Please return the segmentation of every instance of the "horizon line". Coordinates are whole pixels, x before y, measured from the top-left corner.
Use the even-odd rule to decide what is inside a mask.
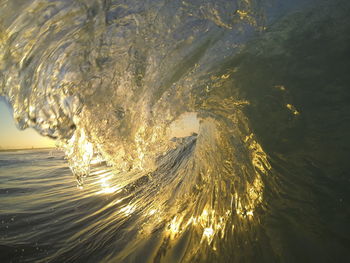
[[[38,150],[43,149],[57,149],[59,148],[55,146],[41,147],[37,147],[21,148],[2,148],[0,145],[0,152],[3,151],[12,151],[27,150],[36,150],[40,149]]]

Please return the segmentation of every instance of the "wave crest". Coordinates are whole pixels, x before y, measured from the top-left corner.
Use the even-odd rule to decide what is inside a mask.
[[[136,251],[143,251],[149,244],[153,249],[155,258],[162,257],[164,249],[168,251],[164,259],[173,257],[171,250],[186,239],[192,245],[179,249],[187,262],[206,253],[199,253],[210,248],[213,254],[225,247],[224,243],[218,242],[236,231],[234,226],[253,223],[254,212],[262,202],[264,186],[262,176],[268,176],[270,166],[266,155],[249,127],[249,122],[241,109],[250,103],[243,99],[234,82],[235,69],[223,69],[219,66],[226,58],[238,52],[246,38],[262,28],[263,14],[254,1],[240,1],[224,2],[210,1],[192,3],[172,1],[166,2],[131,1],[124,3],[113,1],[56,1],[50,2],[32,1],[16,6],[19,16],[14,16],[11,2],[4,3],[0,14],[5,28],[1,37],[1,95],[6,96],[13,106],[15,118],[20,128],[33,127],[43,135],[57,138],[65,150],[70,166],[81,186],[88,175],[100,178],[93,183],[102,185],[96,194],[112,195],[115,199],[108,206],[116,206],[118,213],[107,223],[111,228],[114,222],[130,224],[129,245],[120,241],[123,251],[114,256],[119,260],[126,260]],[[199,133],[171,140],[171,125],[188,112],[196,113],[199,123]],[[156,232],[161,241],[154,245],[150,236]]]

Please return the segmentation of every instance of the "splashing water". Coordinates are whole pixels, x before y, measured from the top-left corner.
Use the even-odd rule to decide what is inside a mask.
[[[106,214],[69,239],[66,246],[52,254],[38,257],[41,261],[77,260],[80,256],[81,245],[90,243],[91,252],[83,252],[98,260],[116,262],[160,261],[165,262],[224,262],[243,259],[254,261],[252,254],[263,216],[269,206],[264,196],[265,191],[279,193],[279,166],[271,163],[288,162],[287,157],[288,139],[308,116],[308,109],[298,97],[297,85],[302,82],[303,72],[311,79],[327,69],[321,68],[318,72],[304,71],[313,67],[303,64],[303,70],[298,70],[296,61],[304,56],[299,52],[309,44],[290,45],[314,26],[321,28],[328,18],[339,22],[350,8],[344,1],[335,1],[334,5],[321,1],[193,1],[0,1],[0,95],[5,96],[12,106],[15,119],[20,129],[32,127],[42,134],[56,139],[64,150],[70,167],[80,186],[85,186],[85,180],[96,187],[95,195],[112,196],[102,209]],[[320,33],[326,40],[332,31],[326,28]],[[108,239],[108,252],[97,255]],[[95,243],[96,235],[102,235],[102,244]],[[248,239],[251,248],[242,247]],[[344,26],[337,29],[344,33],[348,28]],[[348,49],[340,44],[341,53]],[[270,156],[262,145],[267,145]],[[343,9],[337,7],[337,3],[342,3]]]

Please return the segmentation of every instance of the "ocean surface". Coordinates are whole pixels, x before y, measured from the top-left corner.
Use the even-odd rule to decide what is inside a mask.
[[[32,128],[42,135],[55,139],[60,149],[9,151],[0,151],[0,262],[302,262],[350,262],[350,179],[349,175],[350,143],[350,1],[346,0],[195,0],[189,1],[89,0],[72,1],[64,0],[0,0],[0,95],[12,109],[14,119],[19,129]]]

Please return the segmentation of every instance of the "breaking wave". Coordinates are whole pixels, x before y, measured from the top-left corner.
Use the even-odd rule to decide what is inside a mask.
[[[52,255],[44,257],[42,261],[77,260],[82,244],[89,244],[90,254],[103,261],[114,261],[211,262],[252,259],[251,252],[258,241],[258,227],[269,206],[266,200],[266,186],[271,196],[282,192],[279,178],[285,168],[287,149],[293,149],[293,138],[307,118],[307,108],[303,106],[300,86],[305,86],[303,74],[308,74],[309,80],[326,71],[325,65],[317,73],[307,69],[315,67],[297,62],[305,58],[302,50],[309,45],[332,36],[333,24],[327,24],[326,20],[339,21],[345,17],[349,5],[342,1],[342,8],[319,1],[260,1],[256,0],[216,1],[63,1],[0,1],[0,11],[0,95],[5,96],[13,108],[14,117],[19,128],[33,127],[41,134],[56,139],[64,150],[70,167],[80,187],[96,186],[96,194],[110,196],[109,202],[95,215],[96,221],[67,241],[68,245]],[[108,239],[109,252],[99,254]],[[313,26],[322,31],[319,36],[312,33]],[[346,25],[337,28],[343,33],[348,29]],[[343,43],[334,36],[334,43]],[[340,53],[347,49],[340,45]],[[100,243],[93,241],[98,235]],[[98,217],[102,210],[105,217]]]

